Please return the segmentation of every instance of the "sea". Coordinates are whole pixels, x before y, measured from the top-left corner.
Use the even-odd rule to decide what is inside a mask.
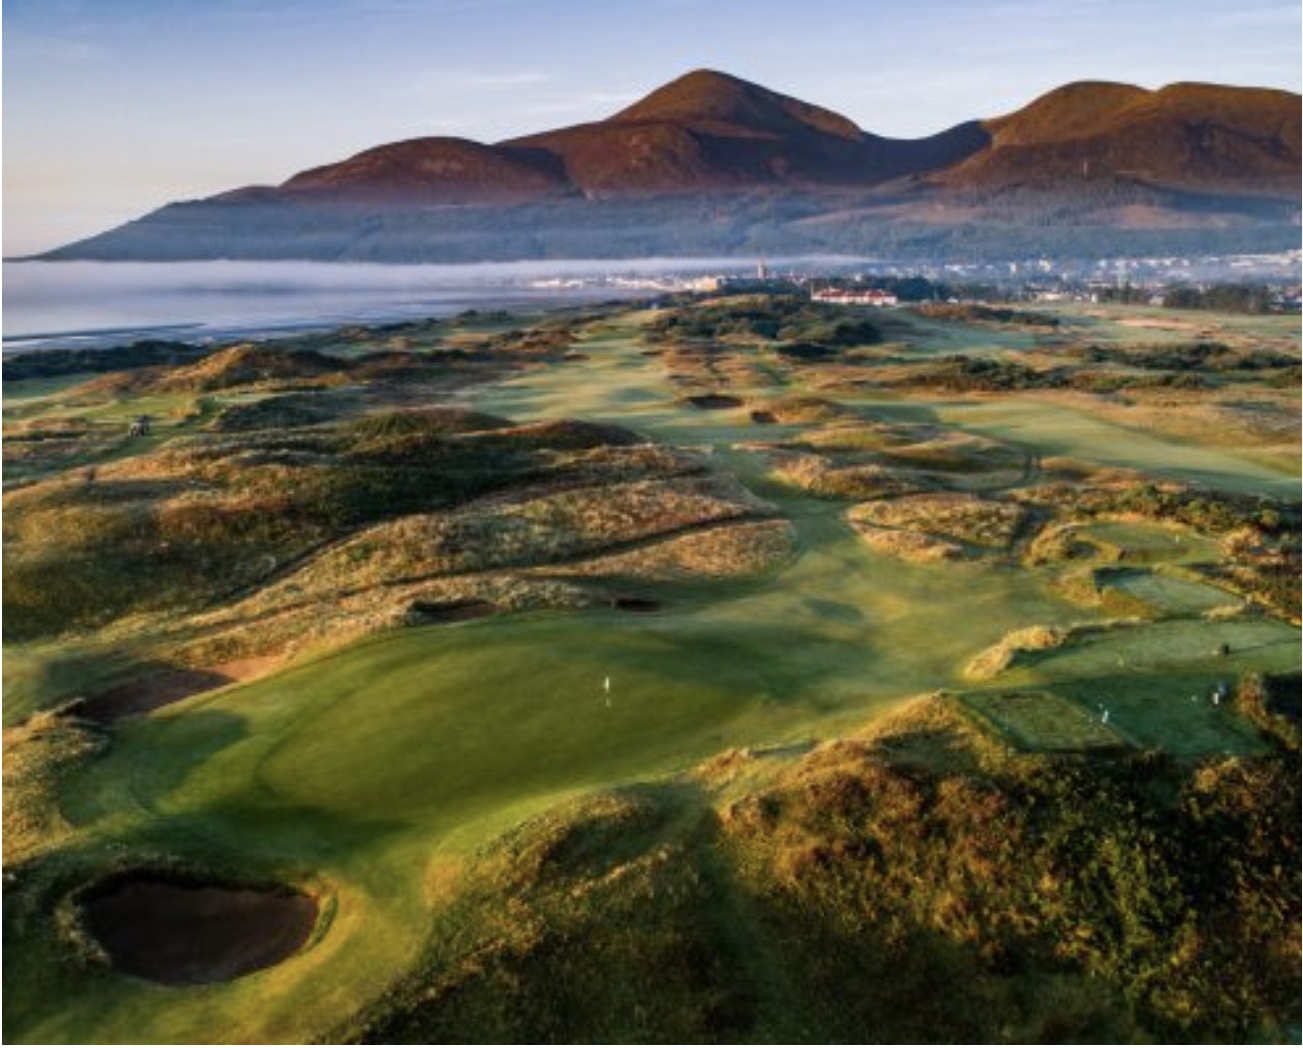
[[[635,297],[654,297],[704,273],[739,273],[755,263],[735,258],[491,263],[459,265],[397,265],[349,263],[223,261],[166,263],[4,261],[3,266],[3,352],[8,353],[55,347],[105,347],[150,338],[200,343],[328,329],[349,324],[376,324],[448,315],[471,309],[538,308]]]

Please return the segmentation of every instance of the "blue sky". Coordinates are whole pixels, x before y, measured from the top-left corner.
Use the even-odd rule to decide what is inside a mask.
[[[999,115],[1062,83],[1078,79],[1116,79],[1153,88],[1179,79],[1300,89],[1302,14],[1298,0],[1098,0],[661,0],[5,0],[3,11],[4,252],[9,255],[47,248],[127,220],[170,200],[194,198],[249,183],[277,183],[301,169],[342,158],[374,144],[421,135],[451,134],[487,141],[606,116],[690,68],[715,67],[843,113],[869,131],[903,137],[929,134],[969,118]]]

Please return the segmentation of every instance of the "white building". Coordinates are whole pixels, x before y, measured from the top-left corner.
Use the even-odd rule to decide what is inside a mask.
[[[899,298],[893,293],[878,289],[841,289],[831,288],[811,292],[812,301],[843,305],[864,305],[880,307],[896,306]]]

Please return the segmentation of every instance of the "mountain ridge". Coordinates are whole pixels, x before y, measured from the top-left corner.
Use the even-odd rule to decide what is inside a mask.
[[[46,254],[45,258],[212,258],[215,251],[236,257],[437,259],[475,257],[474,243],[494,233],[484,258],[543,257],[581,250],[562,219],[545,228],[525,212],[570,209],[574,225],[629,244],[629,251],[662,250],[747,250],[759,226],[810,221],[810,209],[831,215],[847,207],[878,218],[823,246],[838,250],[861,250],[877,232],[904,223],[929,229],[971,222],[1015,229],[1036,226],[1219,228],[1298,222],[1300,155],[1299,96],[1286,91],[1185,82],[1154,89],[1106,81],[1081,81],[1059,86],[1011,113],[964,122],[930,136],[896,140],[863,129],[841,114],[718,71],[699,68],[669,82],[605,119],[532,133],[489,144],[462,138],[428,136],[381,144],[344,159],[298,172],[276,186],[247,186],[201,200],[168,205],[127,225]],[[736,228],[730,231],[679,228],[703,202]],[[662,216],[673,229],[639,243],[639,211]],[[517,248],[496,227],[515,208]],[[286,234],[283,250],[273,243],[277,229]],[[766,198],[775,204],[770,219],[763,215]],[[440,226],[429,209],[447,212]]]

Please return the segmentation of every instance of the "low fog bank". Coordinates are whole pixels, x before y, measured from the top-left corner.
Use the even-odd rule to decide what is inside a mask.
[[[554,277],[594,277],[611,274],[649,275],[665,273],[694,273],[754,266],[756,261],[733,258],[679,259],[651,258],[627,260],[567,260],[437,264],[339,263],[307,261],[252,261],[230,260],[183,262],[20,261],[4,263],[5,307],[43,297],[63,298],[74,286],[81,295],[110,296],[145,293],[150,294],[208,292],[223,294],[297,292],[315,290],[376,290],[403,293],[463,288],[512,287]]]
[[[649,258],[626,260],[563,260],[452,264],[404,264],[226,260],[203,262],[12,261],[4,263],[4,350],[13,351],[52,346],[101,346],[149,337],[197,340],[445,315],[467,309],[538,307],[657,294],[654,278],[690,277],[707,273],[749,273],[760,259],[724,258]],[[769,260],[774,267],[848,267],[872,262],[839,255]]]
[[[679,260],[645,259],[614,264],[584,261],[432,265],[339,264],[315,262],[237,261],[160,263],[110,262],[5,262],[4,267],[4,350],[12,351],[54,346],[102,346],[148,337],[197,340],[443,315],[474,308],[545,306],[652,293],[643,290],[589,281],[611,276],[648,276],[669,272],[686,274],[738,268],[739,260]]]

